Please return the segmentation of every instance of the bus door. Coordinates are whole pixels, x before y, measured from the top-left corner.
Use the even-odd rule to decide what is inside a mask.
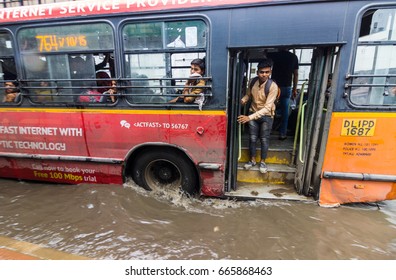
[[[320,180],[320,171],[323,161],[325,142],[327,138],[327,134],[332,106],[328,106],[326,102],[326,92],[329,73],[338,72],[338,60],[334,64],[336,57],[336,47],[322,47],[314,49],[312,60],[310,76],[306,96],[301,96],[300,117],[298,121],[298,130],[296,134],[298,146],[296,157],[296,164],[295,187],[298,193],[307,196],[313,195],[317,198],[319,190]]]
[[[231,51],[230,58],[231,59],[230,64],[232,67],[231,71],[232,75],[229,82],[230,86],[229,100],[228,100],[230,111],[229,109],[228,127],[230,128],[228,140],[228,147],[230,147],[228,157],[229,159],[227,169],[228,167],[228,176],[227,180],[228,184],[226,186],[225,191],[228,192],[232,190],[236,190],[237,170],[237,164],[241,151],[241,125],[236,121],[241,109],[240,100],[244,94],[243,92],[244,84],[244,78],[246,70],[245,53],[241,51]]]

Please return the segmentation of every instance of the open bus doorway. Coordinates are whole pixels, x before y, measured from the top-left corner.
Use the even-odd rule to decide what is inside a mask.
[[[312,200],[312,197],[317,198],[320,188],[320,170],[323,158],[326,137],[325,132],[329,122],[325,120],[332,110],[325,110],[324,106],[330,104],[324,94],[327,88],[327,78],[334,70],[336,54],[336,47],[287,47],[292,52],[298,57],[299,65],[298,93],[296,99],[290,102],[287,136],[287,140],[279,140],[279,127],[280,117],[279,112],[275,115],[266,162],[268,167],[267,173],[261,175],[257,167],[245,171],[243,165],[249,160],[248,143],[248,125],[239,125],[236,121],[236,117],[241,114],[248,115],[248,106],[241,106],[239,101],[245,93],[250,79],[256,76],[258,62],[270,52],[275,52],[280,48],[261,48],[230,50],[230,63],[231,67],[229,108],[232,108],[230,113],[229,156],[229,172],[227,196],[249,198],[262,198],[296,200]],[[259,155],[260,151],[258,142],[256,154],[256,163],[260,159]]]
[[[286,131],[286,136],[289,138],[293,138],[295,133],[297,116],[297,108],[300,96],[307,96],[301,93],[301,88],[306,94],[307,88],[303,89],[303,84],[308,81],[311,67],[311,63],[313,52],[313,48],[266,48],[264,49],[255,49],[249,51],[249,59],[246,76],[248,81],[257,76],[257,66],[261,58],[268,57],[273,60],[275,59],[272,56],[282,50],[294,54],[298,61],[298,69],[297,94],[295,97],[291,95],[289,100],[287,118],[288,119]],[[279,104],[277,104],[272,130],[272,134],[279,136],[282,119],[282,113]],[[273,72],[271,79],[279,85],[279,80],[275,77]],[[293,88],[293,82],[294,74],[290,79],[290,88]],[[274,61],[274,69],[278,63]],[[280,103],[278,99],[276,103]]]

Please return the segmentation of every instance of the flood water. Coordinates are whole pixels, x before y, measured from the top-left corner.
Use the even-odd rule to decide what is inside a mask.
[[[158,191],[149,193],[130,183],[123,186],[107,185],[63,185],[23,182],[0,179],[0,235],[96,259],[119,260],[141,260],[162,259],[179,260],[223,259],[282,260],[306,259],[313,260],[360,259],[377,260],[396,259],[396,201],[389,201],[376,204],[359,204],[334,208],[322,208],[313,202],[272,201],[231,201],[216,199],[191,199],[175,194]]]

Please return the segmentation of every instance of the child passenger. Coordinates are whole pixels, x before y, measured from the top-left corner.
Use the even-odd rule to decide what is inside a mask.
[[[198,79],[200,78],[204,75],[205,71],[205,63],[203,59],[194,59],[191,63],[190,76],[188,80],[187,80],[181,96],[179,96],[168,102],[171,103],[183,103],[181,102],[188,103],[193,103],[197,97],[193,96],[183,96],[193,94],[198,96],[205,90],[202,88],[191,88],[188,86],[205,86],[205,83],[206,84],[204,79]]]

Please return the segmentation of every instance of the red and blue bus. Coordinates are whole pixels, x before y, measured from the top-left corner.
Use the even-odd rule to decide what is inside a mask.
[[[149,190],[157,187],[180,188],[187,193],[211,197],[229,197],[316,200],[320,205],[329,206],[358,202],[374,202],[396,198],[396,173],[394,167],[396,132],[396,1],[230,0],[130,0],[96,1],[74,1],[4,8],[0,10],[0,113],[0,177],[77,184],[84,183],[123,184],[130,178],[137,184]],[[246,171],[242,167],[247,158],[247,128],[238,124],[235,118],[245,110],[240,103],[249,79],[255,75],[258,63],[266,54],[286,48],[299,58],[299,95],[295,109],[290,110],[288,140],[279,142],[274,131],[267,160],[269,171],[263,175],[255,169]],[[201,58],[206,63],[200,103],[170,103],[179,93],[189,75],[191,60]],[[112,96],[104,94],[111,88]]]

